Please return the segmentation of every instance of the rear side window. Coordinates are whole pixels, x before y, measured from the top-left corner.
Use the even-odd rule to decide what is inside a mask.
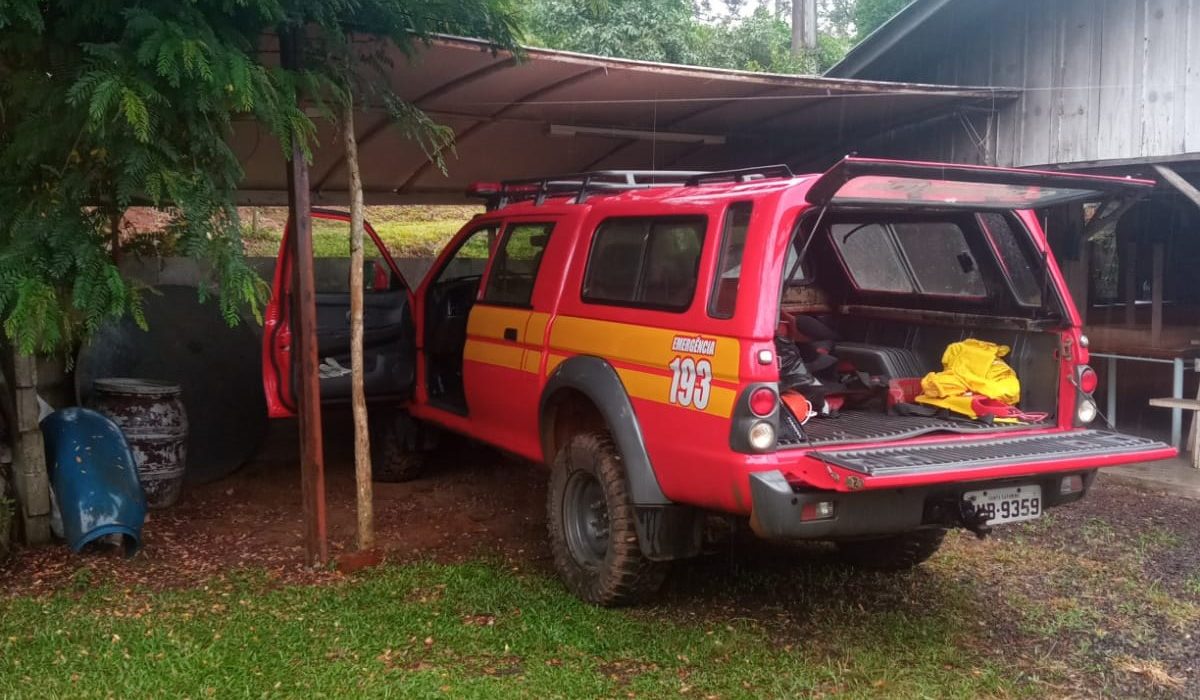
[[[672,218],[631,218],[611,219],[602,223],[595,233],[586,269],[582,296],[585,301],[683,312],[690,306],[696,289],[699,262],[707,221],[702,217]]]
[[[908,293],[914,292],[913,286],[885,225],[874,223],[846,223],[832,225],[831,232],[835,244],[857,287],[862,290]]]
[[[1037,271],[1041,264],[1028,254],[1018,238],[1018,231],[1007,216],[997,213],[984,213],[980,218],[990,237],[1013,292],[1019,303],[1028,306],[1040,306],[1042,302],[1042,291]]]
[[[752,206],[748,201],[731,205],[727,211],[723,227],[721,246],[721,253],[717,276],[714,282],[712,295],[709,305],[709,316],[725,319],[733,317],[742,271],[742,259]]]
[[[482,299],[484,303],[503,305],[526,306],[531,303],[534,286],[542,257],[549,240],[553,225],[548,223],[522,224],[509,226],[489,275]]]

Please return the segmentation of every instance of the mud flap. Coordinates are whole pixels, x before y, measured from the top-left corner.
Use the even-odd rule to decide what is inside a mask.
[[[646,558],[655,561],[665,561],[692,557],[700,554],[703,537],[703,518],[700,511],[694,508],[678,505],[656,505],[652,506],[636,506],[636,526],[641,551]]]

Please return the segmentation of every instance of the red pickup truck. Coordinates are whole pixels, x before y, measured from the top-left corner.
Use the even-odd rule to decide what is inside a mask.
[[[1169,457],[1175,450],[1161,443],[1099,428],[1086,337],[1034,210],[1056,205],[1100,201],[1096,216],[1149,189],[1150,182],[1060,173],[848,158],[823,175],[795,176],[783,165],[725,172],[599,172],[478,186],[490,207],[456,234],[417,289],[408,285],[373,230],[366,231],[379,248],[366,296],[366,387],[372,402],[375,475],[383,480],[412,477],[433,430],[458,433],[549,466],[548,527],[556,568],[568,587],[583,599],[603,605],[633,603],[657,591],[670,561],[699,553],[704,519],[714,513],[744,519],[762,538],[829,540],[853,563],[876,568],[912,567],[934,554],[948,528],[986,529],[1040,516],[1046,509],[1083,498],[1099,467]],[[1021,385],[1009,419],[981,420],[913,403],[912,386],[939,369],[948,346],[970,338],[998,345]],[[285,239],[264,334],[265,391],[273,417],[293,413],[290,266]],[[323,401],[348,399],[348,295],[317,295]],[[343,214],[316,210],[318,218],[345,218]]]

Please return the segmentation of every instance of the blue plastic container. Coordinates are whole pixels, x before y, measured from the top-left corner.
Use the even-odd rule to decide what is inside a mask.
[[[98,412],[81,408],[67,408],[53,413],[42,421],[41,426],[44,438],[49,475],[62,516],[63,530],[68,544],[76,553],[93,540],[116,533],[123,536],[126,556],[131,556],[141,547],[141,536],[146,510],[146,500],[138,478],[136,463],[124,436],[116,424]]]

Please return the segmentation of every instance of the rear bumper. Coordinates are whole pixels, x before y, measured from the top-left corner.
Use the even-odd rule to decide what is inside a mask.
[[[952,527],[958,524],[958,506],[965,492],[1015,484],[1038,484],[1042,486],[1043,508],[1050,508],[1079,500],[1088,492],[1095,477],[1095,469],[1070,472],[1060,471],[1010,478],[845,493],[830,491],[798,490],[778,471],[758,472],[750,475],[752,502],[751,526],[759,536],[769,539],[835,539],[894,534],[930,527]],[[834,504],[834,517],[822,520],[803,520],[804,506],[831,500]],[[1083,491],[1064,495],[1059,492],[1063,478],[1075,475],[1083,476]]]

